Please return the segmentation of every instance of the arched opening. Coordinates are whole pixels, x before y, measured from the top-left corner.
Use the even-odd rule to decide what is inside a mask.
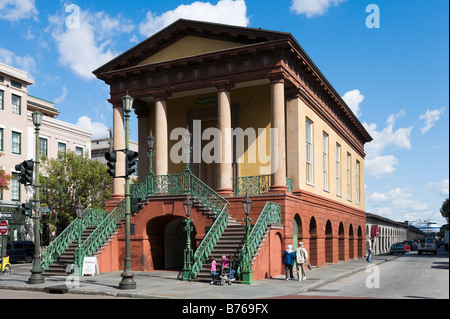
[[[168,215],[152,218],[147,224],[147,233],[149,240],[153,269],[157,270],[172,269],[183,269],[184,251],[186,245],[187,237],[184,229],[185,225],[184,218],[178,216]],[[195,227],[192,222],[193,230],[191,233],[191,247],[195,252],[195,236],[196,232]]]
[[[345,236],[344,227],[342,222],[340,222],[339,227],[339,231],[338,236],[339,234],[339,261],[341,261],[345,260]]]
[[[353,226],[354,225],[350,224],[349,231],[349,257],[350,259],[354,259],[355,258],[354,243],[354,239]]]
[[[363,238],[362,229],[360,225],[358,228],[358,257],[362,257],[363,255]]]
[[[302,224],[300,216],[297,214],[296,214],[293,221],[293,245],[294,251],[298,246],[298,242],[303,240],[302,232]]]
[[[317,266],[318,264],[318,255],[317,234],[317,228],[316,221],[314,217],[312,217],[310,221],[309,234],[310,232],[310,258],[311,264]]]
[[[332,225],[330,220],[328,220],[326,224],[325,235],[325,259],[326,263],[333,263],[333,242]]]

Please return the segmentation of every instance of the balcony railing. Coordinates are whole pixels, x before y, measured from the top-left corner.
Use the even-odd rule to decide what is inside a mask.
[[[251,195],[261,195],[266,193],[269,191],[270,185],[271,175],[257,175],[253,176],[235,177],[233,179],[233,190],[235,196],[245,196],[246,194]],[[288,189],[292,193],[293,191],[293,180],[290,178],[286,178],[286,185]]]

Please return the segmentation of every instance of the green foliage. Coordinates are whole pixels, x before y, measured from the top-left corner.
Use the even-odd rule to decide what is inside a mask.
[[[7,174],[6,173],[2,168],[0,165],[0,192],[3,190],[8,190],[9,188],[8,184],[11,179],[11,175]],[[1,154],[0,152],[0,157],[3,156],[2,152]]]
[[[47,204],[51,213],[46,215],[43,219],[47,223],[56,226],[61,230],[71,223],[76,216],[75,205],[80,201],[85,208],[103,209],[107,200],[111,197],[112,191],[112,179],[106,172],[108,167],[99,161],[79,156],[70,150],[65,153],[59,153],[58,158],[49,159],[45,158],[42,159],[41,179],[41,197],[42,203]]]

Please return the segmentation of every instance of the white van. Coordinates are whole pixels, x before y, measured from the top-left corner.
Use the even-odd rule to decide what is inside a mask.
[[[421,254],[425,252],[429,252],[435,254],[437,254],[437,241],[435,238],[427,237],[419,240],[418,247],[418,254]]]

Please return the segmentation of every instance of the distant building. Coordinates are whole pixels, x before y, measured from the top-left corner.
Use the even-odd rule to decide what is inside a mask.
[[[0,62],[0,153],[5,154],[0,160],[0,164],[8,174],[13,175],[8,190],[0,192],[0,209],[4,212],[12,212],[12,217],[10,231],[10,240],[17,240],[22,239],[23,227],[25,219],[19,210],[20,204],[29,200],[33,193],[31,187],[26,188],[18,182],[19,174],[14,167],[23,161],[35,158],[35,131],[31,115],[33,111],[38,110],[44,114],[43,120],[40,130],[40,155],[52,158],[57,157],[59,151],[71,150],[79,154],[91,154],[91,133],[75,125],[56,119],[60,111],[54,107],[54,103],[29,95],[27,89],[28,85],[34,84],[33,80],[29,79],[26,72],[4,64]]]
[[[436,221],[427,220],[419,219],[420,220],[413,221],[409,221],[408,224],[417,228],[422,231],[426,234],[429,235],[433,235],[439,232],[440,232],[440,230],[441,226],[438,225]]]

